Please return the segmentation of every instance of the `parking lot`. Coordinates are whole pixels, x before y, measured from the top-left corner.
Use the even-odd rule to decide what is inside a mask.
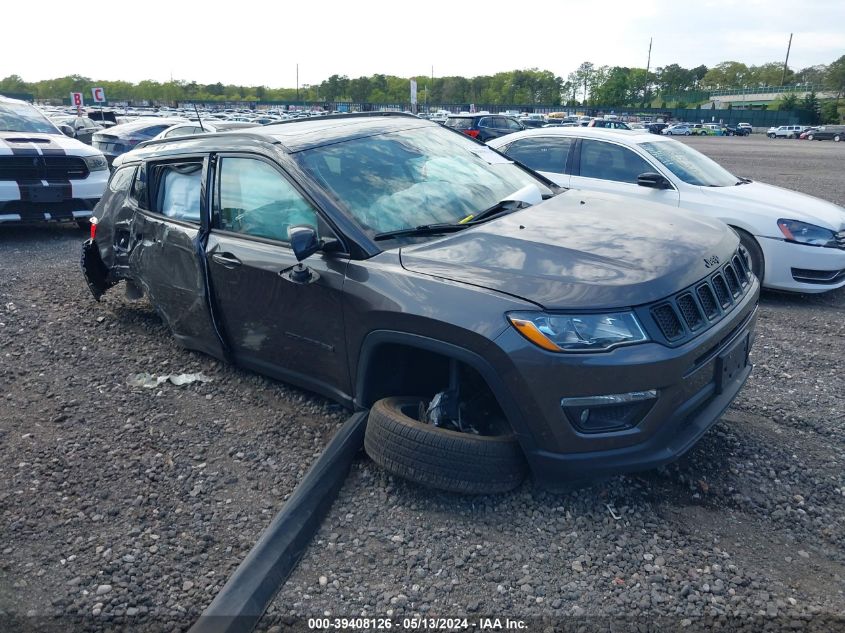
[[[327,519],[260,625],[261,631],[306,627],[304,617],[407,616],[522,618],[540,630],[571,622],[605,631],[629,623],[663,621],[670,629],[763,629],[765,619],[780,630],[840,631],[845,618],[845,380],[841,367],[845,343],[845,289],[821,295],[762,294],[752,377],[721,422],[680,462],[658,471],[618,477],[566,494],[548,494],[527,482],[510,494],[467,498],[422,488],[387,475],[361,455]],[[73,226],[0,228],[0,526],[0,614],[26,616],[23,623],[40,624],[43,616],[59,615],[87,630],[129,621],[147,623],[151,630],[185,630],[208,604],[348,414],[329,401],[179,348],[147,301],[133,303],[114,291],[95,304],[83,282],[78,263],[82,233]],[[802,191],[845,206],[845,143],[770,140],[758,134],[747,138],[694,137],[684,140],[739,175]],[[151,389],[126,385],[135,373],[176,374],[201,371],[213,380],[180,387],[167,383]]]

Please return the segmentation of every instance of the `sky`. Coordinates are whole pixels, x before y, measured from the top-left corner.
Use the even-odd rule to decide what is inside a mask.
[[[794,69],[833,61],[845,53],[845,0],[697,0],[688,4],[664,0],[604,0],[597,2],[554,0],[524,4],[512,1],[306,0],[265,0],[185,2],[181,0],[129,2],[84,3],[78,11],[65,0],[5,1],[2,12],[5,25],[0,42],[0,78],[13,74],[32,81],[77,74],[95,79],[131,81],[181,79],[207,83],[296,87],[298,63],[300,85],[316,84],[333,74],[354,77],[378,73],[395,75],[476,76],[517,69],[541,68],[564,78],[584,60],[603,65],[646,67],[649,39],[653,38],[651,69],[676,62],[685,68],[734,60],[751,65],[784,60],[790,32],[794,34],[789,64]]]

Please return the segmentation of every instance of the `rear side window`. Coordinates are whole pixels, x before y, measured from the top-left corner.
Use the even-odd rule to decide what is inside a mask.
[[[155,125],[150,127],[141,129],[135,132],[136,135],[145,138],[151,138],[157,135],[169,127],[169,125]]]
[[[448,118],[444,125],[451,128],[459,130],[465,130],[473,128],[473,118],[469,117],[465,118],[453,117],[455,118]]]
[[[152,171],[157,185],[155,198],[154,211],[166,217],[177,220],[199,224],[201,216],[201,205],[200,207],[203,166],[201,161],[191,161],[153,166]]]
[[[122,167],[114,172],[110,178],[108,186],[111,191],[116,193],[127,192],[132,182],[133,177],[135,173],[135,165]]]
[[[506,153],[510,157],[535,170],[556,173],[564,173],[567,160],[572,143],[572,138],[529,138],[519,140],[510,145]]]
[[[130,199],[137,204],[141,209],[148,209],[147,196],[147,173],[146,166],[142,164],[137,170],[132,185],[130,195]]]

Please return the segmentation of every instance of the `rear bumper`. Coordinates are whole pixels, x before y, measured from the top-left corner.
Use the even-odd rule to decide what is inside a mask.
[[[111,286],[115,285],[116,281],[110,274],[108,269],[103,262],[96,241],[89,239],[82,244],[81,259],[81,268],[88,287],[97,302],[101,297]]]

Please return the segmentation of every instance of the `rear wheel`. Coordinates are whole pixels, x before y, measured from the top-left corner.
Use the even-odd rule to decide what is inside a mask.
[[[842,136],[840,134],[836,134],[833,138],[833,139],[835,142],[839,142],[842,140]]]
[[[683,134],[686,135],[687,135],[687,136],[691,134],[690,131],[687,131]]]
[[[765,262],[763,252],[755,238],[747,232],[741,229],[735,228],[739,235],[742,246],[746,249],[749,255],[751,262],[752,271],[758,279],[762,285],[764,277],[765,267]]]
[[[772,133],[767,134],[767,136],[771,139],[772,139],[776,138],[776,134]]]
[[[516,487],[524,479],[526,467],[521,448],[512,433],[485,436],[449,430],[418,421],[425,403],[421,397],[389,397],[377,401],[370,410],[364,441],[366,453],[380,466],[391,473],[421,484],[448,491],[472,494],[502,493]]]
[[[807,140],[811,140],[810,141],[814,140],[814,136],[815,135],[811,134],[807,136]]]

